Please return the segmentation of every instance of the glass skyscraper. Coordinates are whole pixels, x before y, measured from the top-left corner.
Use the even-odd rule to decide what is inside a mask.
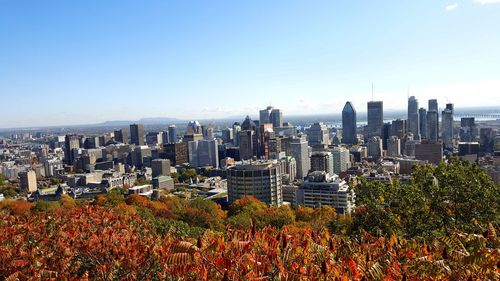
[[[345,105],[342,112],[342,128],[343,130],[342,143],[347,144],[358,144],[357,135],[357,126],[356,111],[353,106],[351,102],[347,101]]]

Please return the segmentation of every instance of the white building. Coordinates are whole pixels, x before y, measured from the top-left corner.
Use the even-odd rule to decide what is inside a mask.
[[[211,166],[214,168],[219,168],[218,145],[215,140],[200,140],[198,141],[191,141],[188,143],[189,159],[190,166],[195,167],[200,167]]]

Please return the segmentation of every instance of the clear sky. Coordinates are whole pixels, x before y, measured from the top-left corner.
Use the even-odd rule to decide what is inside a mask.
[[[271,104],[290,114],[339,113],[346,100],[352,100],[358,111],[366,111],[366,101],[371,100],[371,83],[374,82],[374,99],[384,101],[384,107],[390,109],[405,109],[407,104],[407,88],[426,107],[428,98],[437,98],[442,106],[448,99],[458,107],[488,105],[500,106],[500,0],[450,0],[379,1],[335,0],[324,1],[264,0],[193,1],[61,0],[0,0],[0,127],[83,124],[112,120],[132,120],[144,117],[213,118],[246,114],[257,115],[257,110]]]

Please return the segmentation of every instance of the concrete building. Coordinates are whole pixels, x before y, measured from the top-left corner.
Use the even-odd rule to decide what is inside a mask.
[[[127,131],[123,129],[119,129],[114,131],[114,140],[117,142],[124,143],[124,144],[128,143],[128,140],[129,136]]]
[[[311,163],[310,165],[309,148],[308,143],[304,136],[300,137],[291,138],[289,145],[290,145],[290,150],[288,155],[294,157],[297,163],[297,179],[302,179],[307,176],[308,172],[310,169]]]
[[[348,214],[354,212],[355,208],[355,194],[345,181],[340,179],[337,175],[330,175],[324,172],[312,172],[307,178],[296,192],[296,201],[298,205],[302,205],[307,207],[318,208],[322,206],[330,206],[336,209],[336,212],[340,214]]]
[[[321,151],[323,152],[316,152],[312,153],[311,158],[311,167],[310,172],[321,171],[325,172],[329,174],[334,174],[334,161],[333,156],[331,152]]]
[[[437,165],[442,161],[443,157],[443,148],[442,143],[439,142],[423,141],[421,143],[415,144],[415,159],[424,161],[428,161],[430,163]]]
[[[391,136],[388,141],[387,150],[387,156],[394,157],[401,156],[401,144],[400,139],[396,136]]]
[[[283,127],[283,121],[282,112],[278,109],[275,108],[269,105],[266,109],[260,110],[259,115],[259,121],[260,125],[268,123],[272,124],[273,128]]]
[[[479,132],[480,138],[480,151],[483,152],[490,152],[490,153],[494,151],[495,139],[496,131],[491,128],[480,128]]]
[[[423,139],[427,139],[428,137],[428,131],[427,124],[428,126],[427,117],[427,110],[424,108],[420,108],[418,112],[419,112],[419,128],[422,140]]]
[[[188,144],[189,160],[190,166],[195,167],[205,167],[210,166],[216,169],[219,168],[218,145],[215,140],[202,140],[194,142],[189,142]]]
[[[152,180],[152,185],[154,189],[174,190],[174,179],[169,176],[160,176],[158,177],[154,177]]]
[[[463,117],[462,119],[461,117],[460,136],[460,141],[463,142],[472,142],[476,141],[477,135],[477,128],[474,117]]]
[[[373,136],[377,136],[382,137],[383,117],[383,101],[371,101],[367,103],[367,119],[368,123],[365,129],[365,139]]]
[[[316,122],[309,128],[307,132],[309,143],[310,146],[323,145],[328,145],[330,144],[328,128],[321,122]]]
[[[335,147],[330,150],[331,154],[332,152],[333,162],[333,173],[330,174],[339,174],[346,171],[351,167],[350,154],[348,149],[344,147]]]
[[[409,133],[410,131],[413,135],[415,140],[420,140],[420,136],[419,113],[418,100],[413,96],[411,96],[408,100],[408,117],[407,122],[408,128],[407,128]]]
[[[282,189],[281,166],[275,161],[256,161],[252,162],[247,162],[240,165],[233,166],[227,169],[228,200],[229,204],[244,196],[250,195],[267,204],[280,206],[283,202],[282,193]]]
[[[357,124],[356,111],[353,106],[351,102],[347,101],[342,111],[342,143],[347,144],[358,144],[357,133]]]
[[[447,106],[446,107],[442,112],[442,139],[444,144],[444,148],[447,150],[452,151],[453,149],[453,141],[454,137],[453,126],[453,119],[454,109],[453,104],[449,103],[445,105]]]
[[[157,145],[161,145],[163,142],[163,132],[150,132],[146,134],[146,144],[152,146]]]
[[[36,172],[32,170],[28,171],[19,173],[20,185],[21,190],[23,190],[29,192],[33,192],[37,191],[37,183]]]
[[[439,138],[439,120],[438,112],[433,110],[427,112],[427,139],[430,141],[437,142]]]
[[[65,163],[68,165],[72,165],[75,159],[75,150],[78,150],[80,147],[80,141],[77,135],[66,135],[65,138],[65,144],[64,151]]]
[[[144,125],[140,124],[131,124],[130,127],[130,131],[131,143],[136,145],[141,146],[145,144],[144,139]]]
[[[291,182],[296,179],[297,167],[296,159],[291,156],[285,156],[279,159],[279,160],[281,167],[282,178],[284,183],[286,182],[287,183]]]
[[[254,144],[255,132],[251,130],[245,130],[239,132],[239,151],[240,157],[243,161],[244,160],[252,159],[253,156],[256,156]]]
[[[170,164],[170,160],[166,159],[155,159],[151,161],[152,175],[152,177],[167,176],[171,175],[170,174],[170,170],[171,166]]]
[[[383,150],[382,141],[380,137],[373,137],[369,139],[368,144],[367,143],[368,156],[373,158],[373,159],[377,160],[383,156]]]
[[[178,142],[174,143],[168,144],[164,147],[165,156],[161,158],[165,158],[170,160],[171,165],[180,165],[185,163],[189,163],[188,146],[188,144],[184,142]]]

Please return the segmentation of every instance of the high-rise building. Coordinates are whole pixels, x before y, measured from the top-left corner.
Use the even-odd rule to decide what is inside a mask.
[[[420,140],[419,109],[418,104],[418,100],[413,96],[411,96],[408,101],[408,117],[407,121],[408,127],[408,132],[411,132],[413,135],[415,140]]]
[[[210,166],[217,169],[219,167],[218,146],[216,140],[201,140],[197,141],[192,141],[188,143],[189,159],[190,166],[195,167],[205,167]]]
[[[186,129],[186,133],[184,134],[203,134],[201,125],[200,124],[197,120],[193,120],[195,121],[189,121],[187,126]]]
[[[136,145],[140,145],[141,146],[145,144],[144,139],[144,125],[140,124],[131,124],[130,127],[130,131],[131,143]]]
[[[472,142],[476,141],[477,133],[477,128],[475,122],[475,118],[473,117],[463,117],[462,119],[461,117],[460,137],[460,141],[463,142]]]
[[[279,206],[283,204],[282,191],[282,186],[281,165],[276,161],[256,161],[233,166],[227,169],[227,177],[228,199],[230,204],[242,197],[250,195],[267,204]]]
[[[146,144],[149,145],[157,145],[162,144],[163,139],[163,135],[162,132],[150,132],[146,134]]]
[[[436,99],[431,99],[429,100],[428,101],[428,111],[433,111],[438,112],[438,103]]]
[[[448,150],[452,151],[453,149],[453,141],[454,137],[453,128],[453,115],[454,111],[453,104],[449,103],[445,105],[447,106],[446,107],[442,112],[442,137],[445,149]]]
[[[232,143],[234,138],[233,133],[233,129],[231,128],[227,128],[223,130],[222,131],[222,139],[224,142],[225,143]]]
[[[368,156],[371,157],[376,160],[382,157],[383,155],[383,150],[382,141],[380,137],[371,137],[368,142],[367,147],[368,152]]]
[[[310,166],[309,148],[308,143],[304,136],[300,137],[294,137],[290,139],[289,146],[289,155],[295,158],[297,165],[297,179],[302,179],[307,176],[309,169],[310,171]]]
[[[37,183],[36,172],[32,170],[28,171],[19,173],[20,182],[20,186],[21,190],[24,190],[29,192],[33,192],[37,191]]]
[[[357,126],[356,111],[353,106],[351,102],[347,101],[345,105],[342,112],[342,132],[343,136],[342,139],[342,143],[347,144],[358,144],[357,135]]]
[[[367,123],[365,135],[365,138],[373,136],[382,136],[383,116],[383,101],[371,101],[367,103]]]
[[[384,123],[382,129],[382,133],[383,149],[386,150],[388,146],[388,140],[391,135],[392,137],[392,124],[390,123]]]
[[[239,146],[239,133],[241,130],[241,126],[239,122],[235,122],[232,127],[233,131],[233,135],[234,139],[233,138],[233,143],[235,146]]]
[[[311,158],[311,167],[310,171],[312,172],[317,171],[323,171],[331,175],[335,174],[334,173],[334,165],[333,156],[331,152],[321,151],[323,152],[316,152],[312,153]]]
[[[127,131],[123,129],[119,129],[114,131],[114,140],[117,142],[124,143],[124,144],[128,143],[128,133]]]
[[[65,146],[64,150],[65,162],[68,165],[72,165],[74,161],[75,157],[74,158],[75,151],[74,153],[75,148],[77,151],[80,147],[80,141],[77,135],[66,135],[65,138]]]
[[[438,164],[442,161],[443,155],[443,147],[441,143],[439,142],[425,141],[420,142],[422,143],[415,144],[415,159],[419,160],[428,161],[428,162],[436,165]]]
[[[422,140],[423,139],[427,139],[428,137],[428,132],[427,123],[428,125],[427,118],[427,110],[424,108],[420,108],[419,111],[419,128]]]
[[[255,150],[254,145],[254,141],[253,141],[255,134],[255,132],[251,130],[243,130],[239,132],[239,151],[240,157],[242,160],[246,160],[251,159],[255,155],[254,152]]]
[[[428,140],[433,142],[437,142],[439,138],[439,129],[438,112],[433,110],[431,112],[431,110],[427,112],[427,138]]]
[[[408,132],[404,140],[404,147],[405,145],[404,154],[407,156],[415,156],[415,146],[419,141],[414,139],[414,137],[412,133],[410,132]]]
[[[402,119],[397,119],[392,121],[391,130],[391,134],[392,136],[396,136],[400,139],[404,138],[406,134],[406,120]]]
[[[175,165],[179,165],[190,162],[189,161],[188,152],[188,144],[185,142],[175,142],[177,143],[166,144],[168,145],[164,146],[165,156],[164,158],[169,159],[172,165],[177,166]]]
[[[266,109],[260,110],[259,114],[259,118],[260,124],[271,123],[272,123],[270,116],[271,116],[271,111],[272,113],[273,108],[272,106],[268,106]]]
[[[177,141],[177,129],[175,125],[170,125],[168,128],[169,139],[169,143],[176,143]]]
[[[167,176],[171,175],[170,174],[170,160],[166,159],[153,159],[151,163],[152,173],[152,177]]]
[[[493,152],[494,150],[495,140],[495,136],[496,134],[493,128],[480,128],[480,151],[483,152]]]
[[[273,109],[271,112],[270,116],[270,120],[273,125],[274,128],[278,128],[283,126],[283,119],[282,112],[278,109]]]
[[[308,137],[310,146],[323,145],[328,145],[330,144],[328,127],[321,122],[316,122],[311,126],[307,132]]]
[[[335,174],[339,174],[346,171],[351,167],[350,154],[348,149],[344,147],[334,147],[331,151],[333,158],[333,173]]]
[[[401,155],[401,146],[400,139],[396,136],[391,136],[388,141],[387,148],[387,155],[391,157],[396,157]]]
[[[296,200],[298,205],[315,208],[325,206],[330,206],[336,209],[336,212],[340,214],[347,214],[353,212],[355,208],[355,195],[354,190],[349,187],[347,183],[336,175],[331,175],[324,172],[312,172],[307,178],[296,192]]]

